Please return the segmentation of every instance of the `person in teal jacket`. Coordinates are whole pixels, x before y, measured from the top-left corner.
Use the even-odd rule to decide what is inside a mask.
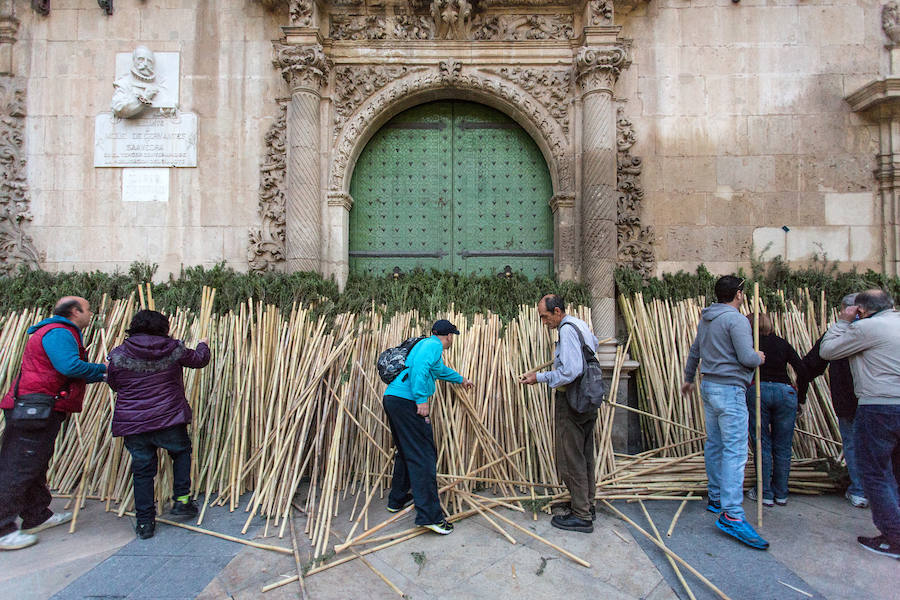
[[[439,379],[462,385],[470,390],[475,384],[444,364],[442,358],[443,351],[452,346],[454,337],[460,332],[450,321],[442,319],[435,322],[432,328],[432,336],[418,342],[410,351],[405,362],[406,367],[386,388],[383,399],[384,406],[397,450],[395,458],[391,490],[387,510],[394,513],[414,503],[417,511],[416,524],[445,535],[452,532],[453,526],[447,521],[439,500],[436,477],[437,452],[429,417],[429,397],[435,393],[435,381]]]

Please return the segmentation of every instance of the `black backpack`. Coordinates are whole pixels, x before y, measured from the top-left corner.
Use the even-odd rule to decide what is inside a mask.
[[[428,336],[420,336],[406,339],[398,346],[390,348],[382,352],[378,357],[376,361],[376,366],[379,376],[385,383],[389,384],[406,368],[405,361],[411,349],[419,342]]]
[[[562,325],[571,325],[577,332],[581,345],[583,364],[583,373],[571,383],[566,386],[566,394],[568,403],[572,410],[578,413],[589,413],[595,411],[601,406],[605,395],[607,391],[605,382],[603,381],[601,368],[595,354],[586,343],[579,327],[571,323],[566,323]]]

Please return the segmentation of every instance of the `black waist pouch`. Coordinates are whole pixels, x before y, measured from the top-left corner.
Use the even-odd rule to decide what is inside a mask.
[[[27,430],[35,430],[44,428],[48,425],[56,402],[59,396],[50,394],[38,393],[19,395],[18,390],[19,379],[17,379],[15,387],[14,406],[8,415],[15,427]]]

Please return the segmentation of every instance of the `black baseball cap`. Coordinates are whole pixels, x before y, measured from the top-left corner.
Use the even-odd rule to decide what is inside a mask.
[[[456,334],[459,335],[460,333],[456,326],[449,321],[450,320],[442,319],[435,322],[432,327],[432,332],[438,335]]]

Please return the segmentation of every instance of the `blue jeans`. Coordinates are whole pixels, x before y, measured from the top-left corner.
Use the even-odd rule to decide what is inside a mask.
[[[724,512],[735,518],[744,519],[743,494],[744,468],[747,460],[748,418],[745,387],[717,384],[704,379],[700,387],[704,406],[707,437],[705,448],[705,462],[708,481],[708,494],[710,499],[719,501]]]
[[[797,391],[788,384],[773,382],[760,382],[761,464],[764,499],[786,499],[788,495],[788,482],[790,469],[792,441],[798,406]],[[755,386],[751,386],[747,391],[746,396],[748,411],[750,416],[749,429],[750,438],[754,448],[756,443]]]
[[[854,422],[855,424],[855,417],[838,417],[839,427],[841,437],[844,456],[851,482],[847,492],[852,495],[860,497],[865,497],[865,493],[857,464],[857,454]]]
[[[157,448],[166,449],[173,462],[173,499],[190,493],[191,483],[190,476],[192,447],[185,423],[159,430],[124,436],[124,445],[132,455],[132,464],[134,499],[136,519],[139,524],[155,522],[156,509],[154,498],[154,479],[157,473],[158,462],[157,457]]]
[[[855,433],[857,445],[857,461],[866,495],[869,501],[874,525],[892,544],[900,544],[900,494],[898,494],[898,481],[900,481],[900,406],[888,405],[859,405],[855,417]]]

